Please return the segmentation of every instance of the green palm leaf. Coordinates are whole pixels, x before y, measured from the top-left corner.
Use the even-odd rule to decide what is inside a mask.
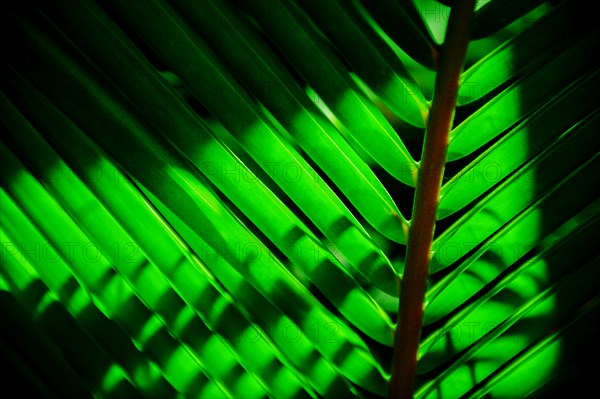
[[[0,180],[0,352],[6,364],[2,382],[36,397],[273,397],[344,397],[491,398],[573,396],[592,386],[598,325],[600,265],[595,244],[599,231],[600,200],[598,64],[592,55],[600,37],[588,10],[575,1],[485,1],[468,10],[468,1],[361,0],[293,1],[84,0],[48,1],[29,0],[8,6],[1,20],[6,28],[0,72],[1,175]]]

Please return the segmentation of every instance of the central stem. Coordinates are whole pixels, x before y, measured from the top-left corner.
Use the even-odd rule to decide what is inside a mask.
[[[418,179],[409,234],[406,264],[400,291],[399,317],[396,331],[392,375],[390,385],[390,398],[412,399],[417,360],[417,354],[422,324],[423,308],[429,266],[430,254],[435,225],[439,194],[444,168],[449,135],[453,121],[460,76],[463,66],[469,41],[468,34],[469,20],[473,12],[475,0],[456,0],[451,10],[435,86],[435,92],[428,121]]]

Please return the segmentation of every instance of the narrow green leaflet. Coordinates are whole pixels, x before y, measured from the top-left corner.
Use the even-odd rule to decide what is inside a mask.
[[[83,41],[91,48],[101,47],[91,55],[101,65],[107,69],[116,80],[120,90],[124,90],[137,106],[149,109],[164,108],[168,113],[144,112],[144,116],[148,119],[221,190],[286,254],[293,254],[300,244],[305,246],[301,249],[305,255],[310,252],[320,255],[312,263],[327,257],[327,251],[291,211],[242,163],[209,134],[205,126],[192,116],[192,111],[181,103],[165,85],[160,78],[137,54],[132,46],[123,46],[128,41],[115,30],[102,30],[94,16],[84,13],[89,8],[81,8],[77,19],[67,20],[72,23],[83,23],[90,29],[88,35],[80,35],[75,39]],[[397,295],[396,278],[390,263],[372,241],[355,226],[349,225],[344,226],[344,221],[349,222],[339,215],[332,214],[323,219],[314,220],[339,251],[347,258],[352,267],[348,269],[354,276],[358,272],[391,295]],[[111,26],[103,14],[91,8],[104,25]],[[122,48],[119,59],[111,55],[116,48]],[[297,180],[289,181],[291,186],[301,186]],[[313,207],[314,212],[320,212],[319,207]],[[333,266],[340,268],[338,263],[334,261]],[[129,74],[123,74],[123,70],[130,70]],[[399,225],[394,217],[392,224]],[[300,241],[303,235],[309,239]],[[102,37],[104,41],[99,41],[96,37]]]
[[[34,268],[52,291],[59,292],[72,287],[64,286],[75,276],[81,283],[82,289],[90,293],[102,312],[119,322],[127,332],[161,368],[169,382],[179,391],[191,394],[204,392],[213,394],[219,397],[228,397],[232,393],[207,378],[209,373],[197,359],[188,350],[185,345],[178,343],[169,335],[159,319],[140,300],[121,276],[112,269],[107,259],[102,256],[90,255],[91,261],[86,258],[87,252],[82,251],[80,256],[72,256],[68,253],[58,253],[54,262],[50,262],[48,257],[40,255],[39,262]],[[8,196],[1,198],[6,207],[2,209],[4,221],[9,223],[16,242],[33,244],[37,243],[47,246],[54,242],[61,242],[61,237],[45,236],[34,226],[29,218],[33,218],[44,232],[48,233],[47,227],[53,224],[61,228],[54,230],[56,234],[63,234],[69,243],[90,243],[85,239],[68,240],[79,232],[62,223],[69,221],[68,216],[48,197],[44,197],[41,185],[31,178],[26,180],[27,184],[21,184],[16,187],[20,201],[30,202],[23,205],[28,215],[19,211],[15,204],[9,209],[10,200]],[[46,201],[46,208],[37,208],[32,204],[37,201]],[[57,212],[44,213],[47,208]],[[37,195],[33,201],[32,195]],[[92,262],[95,267],[89,267]]]
[[[600,308],[597,296],[590,301],[590,305],[580,312],[575,313],[573,321],[566,323],[550,335],[520,352],[514,360],[508,366],[499,368],[467,393],[469,398],[481,398],[489,395],[498,396],[507,395],[514,392],[514,387],[519,385],[531,378],[537,370],[547,369],[548,361],[556,358],[556,353],[561,353],[561,368],[554,367],[544,381],[538,377],[535,381],[539,386],[529,388],[528,397],[542,397],[542,395],[552,395],[552,392],[561,392],[554,384],[561,383],[565,379],[570,383],[582,382],[581,370],[594,370],[593,362],[595,358],[593,351],[589,351],[588,343],[597,337],[598,332],[598,325],[597,321],[600,317]],[[586,381],[587,386],[582,386],[574,392],[589,392],[591,381]],[[577,347],[570,350],[563,350],[565,341]]]
[[[212,110],[266,172],[339,248],[347,257],[355,268],[368,279],[372,279],[387,292],[391,294],[396,288],[396,279],[389,263],[372,242],[362,227],[335,194],[299,154],[294,149],[279,138],[271,127],[260,118],[259,111],[230,76],[219,66],[205,45],[200,46],[199,39],[173,12],[156,2],[154,6],[130,3],[118,5],[134,25],[141,24],[138,28],[143,32],[162,55],[176,66],[197,97],[201,98],[206,106]],[[264,218],[264,205],[253,200],[251,216],[262,217],[261,228],[279,228],[272,219]],[[152,18],[170,21],[173,37],[171,41],[164,41],[161,28],[150,22]],[[255,178],[251,175],[236,179],[236,184],[242,180],[256,191]],[[142,7],[141,12],[151,13],[141,20],[135,7]],[[270,197],[269,202],[281,208],[281,203]],[[177,48],[170,46],[172,41],[179,43]],[[223,168],[221,163],[211,165]],[[178,147],[187,148],[182,142]],[[378,261],[371,264],[372,257]],[[237,110],[232,114],[231,109]],[[290,218],[289,212],[285,217]]]
[[[172,396],[176,394],[175,388],[167,381],[156,363],[149,360],[131,340],[129,334],[94,305],[89,295],[74,280],[69,284],[70,289],[51,290],[41,279],[25,253],[21,252],[18,244],[0,228],[2,244],[8,254],[2,270],[13,287],[11,291],[16,292],[19,301],[29,307],[34,307],[28,312],[34,317],[46,317],[48,328],[44,330],[49,331],[51,327],[60,327],[59,321],[64,321],[62,314],[54,312],[44,313],[57,307],[65,307],[77,321],[69,321],[56,330],[56,337],[73,337],[64,331],[65,326],[75,329],[84,329],[83,334],[79,334],[80,339],[75,340],[76,351],[67,350],[67,353],[83,353],[87,355],[80,367],[86,369],[92,358],[96,362],[94,378],[97,378],[99,371],[105,364],[106,355],[115,361],[106,374],[101,391],[117,391],[121,385],[129,381],[143,393],[148,392],[163,396]],[[38,301],[26,295],[28,287],[36,287],[41,297]],[[27,343],[29,348],[36,352],[37,360],[43,362],[43,354],[39,351],[35,351],[35,340]],[[84,351],[84,347],[100,345],[105,353]],[[53,367],[59,367],[58,359],[52,359]],[[69,383],[76,387],[76,378]],[[90,338],[80,336],[88,333]],[[90,339],[97,343],[89,343]]]
[[[456,340],[456,332],[451,331],[454,326],[458,326],[462,329],[469,326],[479,327],[478,335],[481,336],[494,326],[499,324],[515,313],[516,308],[525,304],[529,298],[532,298],[561,279],[573,272],[570,268],[561,267],[567,262],[573,261],[577,264],[586,264],[594,254],[588,243],[599,231],[598,217],[577,230],[563,241],[520,264],[516,264],[509,274],[491,287],[491,290],[459,311],[456,315],[449,319],[440,334],[436,333],[423,340],[420,349],[421,360],[418,365],[422,373],[438,366],[470,345],[478,338],[474,336],[474,331],[470,331],[470,336],[465,335]],[[552,315],[545,314],[545,319],[552,318]],[[554,317],[560,317],[560,313],[556,312]]]
[[[11,255],[5,260],[5,271],[14,287],[11,291],[16,293],[17,299],[26,307],[29,314],[37,323],[41,323],[40,328],[52,335],[51,339],[60,345],[63,353],[67,354],[67,360],[78,370],[84,371],[88,386],[94,387],[95,392],[110,397],[129,395],[133,397],[141,397],[140,393],[171,396],[176,394],[176,389],[167,381],[156,363],[150,361],[131,339],[130,332],[109,318],[92,303],[92,297],[73,280],[68,289],[53,291],[44,282],[31,263],[36,261],[25,252],[9,247]],[[78,378],[73,376],[54,392],[66,391],[64,395],[75,395],[72,390],[77,390]],[[49,360],[55,375],[63,373],[70,368],[60,365],[61,356],[56,351]],[[36,364],[44,363],[44,351],[35,345],[41,341],[26,340],[28,347],[34,351]],[[0,229],[3,245],[13,245],[14,240]],[[34,286],[37,296],[32,298],[31,291]],[[58,378],[54,382],[60,384],[62,379]],[[10,325],[18,330],[18,325]],[[50,339],[47,344],[53,346]],[[77,397],[84,397],[81,393]]]
[[[247,239],[243,241],[237,240],[232,240],[228,242],[243,242],[249,244],[245,251],[236,251],[235,247],[229,248],[222,242],[216,243],[215,237],[207,237],[205,246],[198,248],[198,252],[209,258],[222,258],[221,254],[232,258],[233,264],[237,269],[251,267],[250,271],[255,277],[250,276],[242,270],[243,276],[231,269],[225,276],[222,272],[217,275],[232,293],[241,294],[247,293],[248,288],[241,290],[240,284],[245,285],[248,281],[256,283],[264,288],[268,286],[272,287],[272,291],[269,295],[262,290],[260,294],[242,298],[243,303],[250,300],[253,306],[248,306],[248,310],[255,308],[257,298],[267,303],[263,296],[278,304],[285,313],[297,319],[294,314],[301,318],[295,331],[307,331],[306,335],[301,334],[306,344],[310,345],[310,340],[314,341],[318,348],[330,359],[339,359],[343,371],[351,380],[376,391],[382,388],[382,381],[377,382],[377,377],[382,378],[380,369],[363,348],[364,344],[343,322],[327,318],[326,313],[313,298],[305,294],[301,298],[296,298],[294,307],[289,307],[289,299],[295,296],[294,291],[298,290],[299,283],[293,279],[289,283],[272,281],[268,276],[274,276],[282,268],[274,257],[258,242]],[[263,323],[265,331],[273,330],[273,323],[280,328],[273,333],[281,337],[280,340],[289,344],[288,333],[290,326],[296,326],[296,321],[292,325],[292,320],[286,317],[285,320],[269,319],[268,323]],[[308,332],[316,327],[326,326],[336,326],[334,339],[324,341],[319,339],[319,334]],[[342,348],[347,356],[340,358],[335,356]],[[131,150],[136,146],[130,140],[125,147]],[[263,265],[269,268],[269,272],[265,269],[259,270],[255,264]],[[238,256],[246,256],[249,262],[237,260]],[[268,307],[262,304],[261,308],[266,310],[265,316],[273,315],[267,311]],[[298,349],[303,347],[295,340],[292,346]],[[152,165],[148,157],[143,165]],[[301,304],[306,300],[315,302],[310,304]],[[312,353],[304,346],[305,354]],[[357,368],[356,361],[364,366]],[[110,297],[112,290],[105,293]],[[310,309],[310,313],[306,314],[305,309]],[[159,193],[160,197],[164,197],[164,193]],[[232,231],[226,227],[224,231]],[[131,171],[131,165],[126,165]],[[165,185],[164,179],[161,185]],[[262,278],[258,282],[257,277]],[[345,338],[351,338],[350,342]],[[353,349],[355,345],[359,346]]]
[[[64,95],[67,83],[80,94],[76,103],[67,97],[54,97],[78,123],[86,126],[86,131],[134,177],[178,215],[189,226],[206,240],[214,251],[232,258],[232,263],[242,276],[305,330],[311,326],[332,323],[339,325],[338,340],[334,343],[314,342],[330,360],[343,348],[347,348],[347,355],[344,361],[344,373],[352,380],[371,389],[381,390],[383,378],[382,372],[371,356],[361,338],[328,311],[294,278],[260,241],[234,219],[210,190],[201,184],[199,176],[173,157],[168,150],[161,146],[145,132],[143,127],[115,102],[113,98],[99,90],[80,68],[71,62],[69,71],[60,83]],[[349,295],[333,297],[339,304],[340,309],[368,329],[373,328],[373,320],[378,322],[376,337],[385,342],[391,342],[391,328],[386,320],[381,318],[383,313],[376,310],[376,304],[360,292],[355,291]],[[91,119],[102,123],[89,124],[89,115],[81,112],[80,104],[86,97],[95,106],[87,108],[95,115]],[[368,374],[356,374],[350,365],[357,361],[364,362],[370,366]],[[254,251],[239,251],[236,246],[251,246]],[[353,317],[364,314],[373,316],[369,319]],[[78,79],[82,79],[86,84],[77,85]],[[294,307],[289,306],[290,301],[296,303]],[[308,314],[302,309],[312,309]],[[257,258],[257,253],[266,255]],[[310,258],[311,253],[302,256]],[[360,311],[366,305],[368,310]]]
[[[470,31],[472,39],[479,39],[491,35],[541,5],[545,1],[541,0],[493,0],[488,2],[476,11],[471,24]],[[501,14],[502,18],[497,17]]]
[[[3,266],[1,270],[0,307],[3,323],[0,329],[1,342],[14,350],[13,354],[24,359],[30,356],[36,358],[38,370],[31,374],[38,388],[48,394],[84,397],[89,397],[89,386],[98,384],[88,378],[94,371],[110,367],[112,362],[97,344],[83,333],[74,338],[70,330],[64,331],[65,327],[76,323],[68,323],[52,328],[52,322],[62,315],[59,309],[63,306],[58,299],[48,291],[41,281],[32,277],[35,272],[26,259],[32,255],[21,252],[21,249],[28,250],[17,244],[0,226],[0,240],[3,252]],[[115,379],[119,379],[124,393],[139,397],[123,373],[115,372]],[[71,345],[66,348],[62,344],[66,341],[54,339],[59,331],[66,340],[73,339]],[[94,366],[90,367],[87,356],[93,355],[99,362]],[[21,361],[21,367],[27,368],[26,362]],[[3,347],[3,354],[9,348]],[[36,372],[41,378],[36,379]]]
[[[20,394],[29,394],[31,389],[36,397],[68,397],[91,398],[93,392],[97,395],[116,396],[122,395],[133,398],[142,398],[142,387],[135,386],[123,372],[121,367],[111,360],[96,341],[90,336],[94,332],[90,328],[85,329],[71,316],[57,297],[45,287],[41,280],[28,274],[21,265],[26,262],[24,253],[13,253],[23,258],[19,261],[13,258],[5,263],[6,283],[12,286],[8,292],[0,288],[0,312],[4,325],[10,327],[0,329],[1,348],[5,361],[17,363],[31,378],[31,386],[24,387]],[[35,371],[31,370],[25,359],[35,359]],[[0,228],[0,239],[4,242],[10,239]],[[163,394],[174,394],[170,391],[157,391]],[[17,281],[28,284],[23,288]],[[103,374],[105,378],[97,378]]]
[[[375,105],[362,95],[339,60],[325,48],[308,28],[303,26],[286,6],[280,2],[256,1],[243,1],[261,26],[308,83],[319,95],[360,146],[380,165],[395,178],[413,187],[416,180],[417,166],[399,137]]]
[[[482,289],[489,283],[525,256],[541,251],[565,239],[579,227],[600,212],[600,203],[596,201],[577,214],[581,203],[570,204],[571,200],[569,196],[550,196],[544,198],[514,219],[484,243],[471,255],[441,280],[432,286],[427,293],[424,318],[424,324],[430,324],[453,311]]]
[[[548,191],[560,189],[559,181],[575,174],[580,170],[586,170],[592,177],[598,170],[598,151],[600,144],[596,132],[600,118],[596,118],[575,131],[563,140],[547,149],[522,168],[515,172],[497,188],[440,235],[434,242],[434,252],[430,267],[433,273],[451,264],[492,234],[500,227],[534,202]],[[582,182],[580,190],[594,193],[597,188],[593,185]],[[573,200],[580,200],[577,195]]]
[[[113,198],[119,193],[123,196],[116,201],[127,204],[126,210],[123,206],[110,208],[126,222],[134,212],[144,224],[134,227],[138,232],[135,240],[129,236],[75,175],[31,129],[25,125],[18,129],[12,129],[25,150],[35,144],[36,154],[28,158],[28,164],[38,166],[38,177],[48,170],[52,172],[41,178],[63,207],[73,215],[75,222],[85,230],[92,241],[106,254],[111,254],[110,261],[119,272],[137,286],[136,291],[147,304],[154,303],[152,310],[171,323],[169,327],[183,342],[196,349],[196,355],[203,360],[211,349],[221,354],[219,361],[231,364],[241,361],[246,368],[260,376],[263,381],[271,380],[273,371],[277,371],[284,384],[270,386],[270,392],[277,396],[287,396],[302,389],[301,379],[277,358],[265,339],[255,342],[254,353],[262,353],[262,358],[250,355],[244,345],[245,341],[227,336],[232,326],[252,331],[252,327],[229,302],[226,307],[230,308],[227,319],[209,317],[216,314],[215,308],[219,306],[219,301],[214,305],[199,299],[199,292],[206,297],[229,299],[222,291],[215,290],[215,282],[205,278],[208,272],[198,273],[198,268],[182,255],[181,246],[141,199],[139,194],[133,190],[126,190],[127,182],[124,178],[106,171],[116,171],[115,167],[107,162],[99,169],[98,178],[90,183],[96,186],[103,182],[105,186],[100,191],[110,192]],[[172,306],[176,305],[182,308],[182,315],[177,316],[186,322],[173,323],[167,303]],[[227,355],[232,349],[238,353],[237,360]],[[214,329],[219,335],[211,335],[205,324]],[[264,366],[264,359],[269,359],[270,367],[268,371]],[[151,254],[148,258],[139,255],[142,251]],[[225,341],[234,348],[227,348],[222,345]],[[185,332],[193,329],[196,333],[191,335]],[[140,204],[135,210],[133,204]],[[176,274],[173,270],[174,266],[178,269]],[[202,340],[210,342],[205,345]]]
[[[92,188],[107,208],[130,233],[136,245],[140,247],[174,285],[177,290],[196,311],[201,312],[209,325],[223,337],[234,344],[239,353],[245,355],[245,361],[264,370],[272,378],[274,358],[268,363],[269,367],[265,370],[265,361],[271,357],[262,346],[271,340],[277,343],[289,361],[299,366],[320,394],[324,396],[327,391],[341,392],[346,391],[337,371],[322,360],[317,361],[318,366],[305,362],[302,352],[311,353],[314,349],[306,337],[296,339],[291,331],[299,331],[299,327],[288,318],[282,317],[276,309],[247,283],[225,260],[204,241],[196,247],[197,253],[204,256],[210,269],[218,271],[222,269],[221,263],[231,270],[227,273],[218,275],[235,296],[237,306],[219,286],[213,275],[196,259],[182,256],[186,248],[141,194],[117,168],[102,156],[92,144],[65,118],[59,115],[48,119],[49,112],[44,112],[47,130],[53,144],[76,170],[78,175]],[[133,257],[137,252],[127,251],[127,240],[122,247],[112,246],[109,250],[113,264],[131,267]],[[264,310],[260,325],[250,324],[236,309],[241,305],[246,316],[252,314],[252,309],[257,306]],[[269,383],[275,389],[290,391],[294,386],[293,379],[284,379],[285,371],[277,374],[278,379]],[[71,185],[77,183],[74,176],[64,171],[58,176],[66,176],[66,179],[56,179],[54,171],[47,179],[52,187],[66,180]],[[327,325],[313,325],[317,330],[311,333],[317,337],[327,333]],[[64,134],[73,129],[69,142],[72,146],[64,142]],[[62,193],[59,197],[67,202],[72,201],[72,195],[67,200]],[[189,312],[182,311],[180,315],[189,317]],[[89,164],[88,160],[97,158],[97,162]],[[140,217],[131,218],[132,212]],[[90,222],[97,222],[98,218],[94,217]],[[94,233],[102,234],[106,228]],[[33,106],[38,111],[45,108]],[[153,199],[151,192],[144,192]],[[186,328],[190,333],[196,329]],[[109,227],[112,222],[104,221]],[[115,238],[114,233],[108,237]],[[294,338],[291,342],[288,337]]]
[[[597,71],[581,78],[555,101],[540,109],[513,129],[469,164],[459,173],[454,176],[441,188],[437,219],[442,219],[463,208],[520,167],[526,162],[548,147],[569,129],[575,129],[574,125],[586,123],[580,120],[585,117],[589,120],[591,115],[597,115],[599,105],[596,100],[596,88],[600,82],[600,72]]]
[[[113,4],[120,14],[148,43],[181,78],[190,88],[194,94],[223,124],[238,140],[242,146],[283,190],[303,209],[315,219],[323,218],[326,214],[334,215],[341,214],[358,227],[357,221],[322,180],[314,178],[317,174],[292,147],[280,139],[271,126],[263,120],[257,107],[204,43],[168,6],[157,1],[148,2],[134,1],[126,3],[117,2]]]
[[[39,227],[40,232],[52,243],[82,243],[81,256],[73,256],[68,252],[59,252],[75,276],[80,277],[83,285],[101,297],[119,290],[123,301],[110,303],[103,299],[109,316],[126,317],[115,309],[127,308],[127,301],[140,301],[146,310],[140,311],[139,315],[146,314],[148,319],[140,318],[138,326],[127,325],[131,336],[139,339],[140,343],[150,342],[155,345],[153,338],[163,335],[160,347],[169,348],[180,348],[186,351],[182,358],[189,368],[193,369],[196,362],[201,372],[220,386],[225,386],[224,382],[240,372],[239,360],[217,335],[211,335],[203,322],[194,323],[198,337],[190,341],[191,336],[184,337],[181,330],[171,323],[169,316],[170,309],[163,305],[165,299],[175,300],[178,295],[163,277],[157,268],[140,257],[129,263],[129,268],[113,269],[110,260],[102,254],[109,253],[113,243],[104,241],[96,241],[97,237],[88,237],[39,183],[30,176],[24,178],[25,184],[19,184],[15,187],[9,187],[30,217]],[[247,374],[244,390],[244,394],[254,397],[260,397],[266,394],[264,387],[254,376]],[[24,235],[17,242],[29,243],[45,242],[31,234],[29,242]],[[215,349],[220,355],[219,359],[205,355]],[[231,392],[225,390],[224,395],[240,395],[243,391]],[[14,224],[21,227],[26,224],[22,222]],[[138,321],[133,316],[132,321]]]
[[[239,262],[239,267],[249,267],[244,259],[255,254],[237,251],[235,245],[250,245],[265,254],[271,253],[233,218],[220,202],[201,182],[201,178],[171,156],[147,135],[143,133],[143,128],[122,109],[118,114],[97,113],[96,117],[104,117],[104,125],[96,127],[88,125],[88,132],[139,181],[173,209],[196,231],[202,235],[219,251],[228,250]],[[270,283],[266,280],[269,275],[279,281],[279,273],[291,286],[305,300],[313,300],[311,296],[299,293],[302,289],[297,280],[287,273],[277,259],[272,256],[257,260],[258,265],[250,269],[265,268],[270,271],[259,280],[257,271],[252,272],[257,284],[266,288]],[[371,308],[365,313],[369,315],[380,314],[374,307],[374,302],[365,301],[366,297],[359,292],[349,297],[348,311],[361,313],[360,308],[365,305]],[[103,109],[102,102],[111,101],[109,97],[97,98],[100,102],[94,109],[99,112]],[[389,337],[392,331],[387,327],[384,336]],[[112,134],[119,135],[119,141],[113,140]],[[109,125],[111,134],[106,135],[105,129]],[[176,206],[172,194],[178,194]],[[210,219],[209,214],[214,214],[217,219]],[[310,259],[313,253],[302,255]],[[110,109],[114,112],[117,106],[113,105]],[[145,163],[143,167],[139,161],[143,159]]]
[[[250,90],[274,115],[307,153],[332,180],[365,218],[380,232],[394,241],[405,243],[407,224],[386,190],[366,164],[335,128],[309,99],[278,58],[268,49],[255,32],[247,27],[232,11],[225,2],[193,2],[185,0],[174,0],[179,11],[223,59],[227,65]]]
[[[463,105],[478,100],[513,78],[538,68],[560,53],[567,46],[572,42],[573,38],[582,35],[587,29],[592,29],[593,25],[580,20],[590,13],[578,2],[566,1],[552,10],[535,24],[501,45],[462,74],[461,79],[461,88],[459,92],[458,105]],[[531,56],[532,51],[536,51],[536,57]],[[576,25],[583,28],[576,29]]]
[[[440,374],[439,383],[432,381],[419,388],[415,394],[415,398],[434,398],[459,397],[507,363],[513,360],[514,356],[531,346],[531,342],[539,341],[552,334],[552,327],[569,319],[574,312],[596,295],[596,282],[600,275],[600,259],[596,258],[533,297],[525,303],[505,321],[491,327],[482,337],[475,337],[467,351],[456,360]],[[511,393],[515,393],[517,388],[526,392],[517,392],[517,396],[522,397],[529,390],[536,387],[541,381],[532,378],[531,374],[527,373],[518,387],[512,387]],[[538,368],[536,378],[550,373],[557,359],[557,352],[545,362],[546,368]]]
[[[542,67],[523,77],[487,103],[451,131],[447,157],[450,162],[468,155],[503,132],[554,97],[579,77],[589,71],[595,69],[595,61],[586,55],[590,48],[596,47],[600,41],[600,34],[595,30],[586,35]]]
[[[356,73],[396,115],[416,126],[423,126],[429,111],[429,105],[418,88],[417,84],[394,53],[390,51],[386,54],[382,53],[372,44],[372,40],[364,33],[365,29],[353,19],[336,0],[325,2],[317,0],[302,0],[298,1],[318,26],[333,43],[335,47],[348,62]]]
[[[335,367],[335,371],[369,391],[381,395],[385,395],[385,381],[388,377],[371,356],[351,348],[341,335],[346,327],[339,320],[303,322],[291,319],[285,315],[299,307],[299,303],[289,300],[290,294],[284,291],[278,297],[282,306],[276,310],[268,300],[275,295],[266,295],[249,286],[246,278],[238,273],[235,268],[224,263],[222,259],[215,259],[218,254],[210,253],[206,259],[207,265],[235,298],[244,301],[249,312],[271,331],[270,335],[281,350],[292,355],[288,358],[302,370],[306,370],[308,376],[327,392],[340,392],[340,382],[331,371],[329,362]],[[207,247],[208,243],[204,240],[183,221],[148,192],[144,190],[161,212],[196,252]],[[314,309],[302,305],[299,310],[310,315],[316,313]],[[322,352],[324,359],[317,358],[316,351]],[[341,392],[347,391],[345,386]],[[262,312],[256,312],[257,307]]]
[[[103,126],[86,123],[89,119],[82,117],[78,120],[94,138],[134,176],[176,211],[188,224],[201,233],[216,251],[224,251],[240,262],[240,266],[246,267],[244,257],[253,257],[256,250],[265,256],[257,260],[258,265],[271,270],[272,278],[284,272],[283,280],[292,285],[303,300],[314,300],[297,280],[288,273],[270,251],[233,218],[214,194],[203,185],[201,177],[195,174],[172,156],[146,133],[143,128],[122,109],[117,113],[118,106],[114,104],[109,108],[105,105],[115,100],[107,96],[103,97],[95,96],[92,103],[96,105],[89,108],[96,110],[95,118],[103,118]],[[328,253],[321,252],[309,238],[299,234],[291,237],[291,243],[297,245],[294,261],[305,267],[312,279],[349,320],[353,320],[366,332],[375,339],[389,345],[392,340],[392,326],[389,318],[360,286],[341,267],[335,267],[336,260]],[[254,277],[259,285],[268,286],[267,278],[255,272]],[[73,116],[74,108],[81,103],[83,97],[79,97],[79,103],[66,104]],[[105,127],[110,127],[112,134],[119,135],[119,141],[104,132]],[[336,284],[332,285],[325,279],[326,275],[335,277]],[[93,82],[89,82],[85,85],[95,94]],[[217,219],[211,219],[206,212],[218,215]],[[178,194],[176,202],[172,194]],[[139,162],[141,158],[144,162],[144,166]]]
[[[436,43],[431,31],[430,27],[423,15],[424,8],[428,7],[426,4],[420,3],[414,0],[396,0],[401,6],[406,13],[411,19],[413,23],[422,33],[426,37],[439,49],[439,47]],[[435,12],[439,12],[443,9],[439,8],[435,8]],[[438,2],[447,6],[443,1]],[[476,6],[477,9],[477,3]]]
[[[398,2],[394,0],[366,0],[360,2],[368,11],[374,22],[372,27],[382,33],[387,35],[393,40],[395,44],[408,54],[411,58],[430,69],[435,69],[436,60],[439,55],[439,50],[428,32],[419,16],[411,13],[409,7],[415,7],[409,2]],[[355,3],[347,5],[347,7],[353,7],[360,0],[342,0],[343,3]]]

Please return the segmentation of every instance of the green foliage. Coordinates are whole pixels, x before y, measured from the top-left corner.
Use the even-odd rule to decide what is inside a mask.
[[[407,0],[332,0],[322,1],[212,0],[29,0],[8,6],[2,18],[4,58],[0,63],[0,122],[4,132],[0,146],[0,316],[0,350],[7,366],[6,385],[38,397],[383,397],[387,395],[400,280],[403,272],[410,213],[435,73],[451,2]],[[415,398],[550,396],[558,392],[576,393],[588,386],[598,328],[600,265],[596,248],[600,209],[599,66],[593,56],[600,36],[589,10],[577,1],[557,2],[493,0],[479,4],[471,25],[472,42],[461,81],[444,182],[441,189],[418,363]]]

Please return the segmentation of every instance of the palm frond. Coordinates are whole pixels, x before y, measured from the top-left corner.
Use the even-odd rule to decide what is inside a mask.
[[[437,42],[453,2],[398,0],[205,1],[171,0],[29,0],[9,6],[3,16],[5,57],[0,63],[0,107],[3,136],[0,145],[0,240],[2,244],[0,275],[1,352],[10,370],[6,382],[38,397],[383,397],[388,394],[401,279],[404,273],[414,191],[420,173],[428,173],[420,158],[430,107],[428,86],[445,48]],[[595,358],[600,268],[594,241],[599,232],[599,65],[592,55],[600,37],[588,10],[578,2],[491,1],[478,4],[470,28],[472,44],[461,79],[454,124],[449,137],[446,171],[437,209],[437,231],[433,240],[414,395],[419,398],[541,397],[585,387]]]

